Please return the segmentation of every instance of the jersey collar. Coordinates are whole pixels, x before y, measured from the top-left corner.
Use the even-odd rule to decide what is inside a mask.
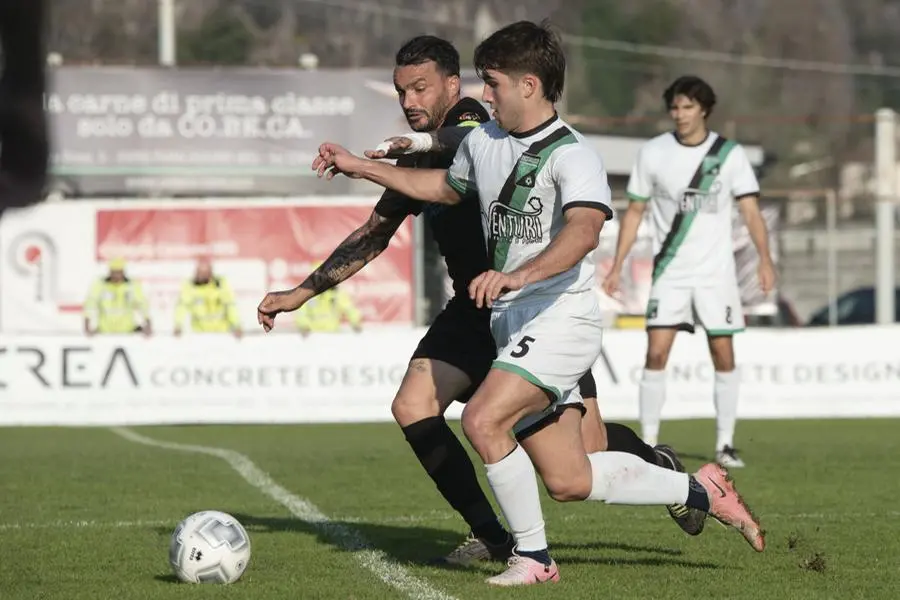
[[[706,134],[702,141],[696,144],[687,144],[681,141],[676,132],[672,131],[671,133],[676,142],[680,145],[689,148],[693,148],[701,146],[708,141],[713,131],[707,130]]]
[[[550,126],[558,120],[558,115],[555,110],[553,116],[544,122],[529,130],[522,132],[509,132],[508,134],[513,137],[520,139],[530,137],[539,133]]]

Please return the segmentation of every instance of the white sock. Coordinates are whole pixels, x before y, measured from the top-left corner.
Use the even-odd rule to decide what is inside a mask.
[[[651,446],[657,445],[660,426],[662,408],[665,402],[665,371],[659,371],[644,369],[639,388],[639,397],[640,419],[642,430],[642,437],[644,442]]]
[[[587,499],[600,501],[604,501],[609,504],[654,505],[685,504],[689,489],[689,477],[687,473],[681,473],[653,465],[631,454],[605,451],[588,455],[592,468],[593,487]]]
[[[736,426],[739,389],[739,375],[737,371],[715,373],[714,400],[716,412],[717,435],[716,450],[721,450],[725,445],[733,447],[733,440]]]
[[[520,550],[525,551],[535,551],[548,549],[536,475],[532,462],[522,447],[517,445],[515,450],[497,463],[486,465],[487,478],[503,514]]]

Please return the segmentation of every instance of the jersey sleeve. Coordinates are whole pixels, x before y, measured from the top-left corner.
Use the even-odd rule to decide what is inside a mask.
[[[606,171],[599,156],[591,149],[580,144],[572,146],[557,157],[554,163],[554,175],[559,188],[563,211],[573,208],[582,207],[594,208],[603,212],[608,220],[614,217],[611,208],[611,192]]]
[[[409,215],[417,216],[425,206],[422,202],[416,201],[400,193],[390,189],[385,189],[381,197],[375,206],[374,211],[380,216],[387,219],[393,219],[405,217]],[[415,158],[412,156],[403,156],[397,160],[396,165],[400,167],[415,167]]]
[[[475,130],[473,133],[467,136],[462,140],[451,165],[447,172],[446,181],[461,197],[469,196],[477,193],[477,189],[472,148]]]
[[[760,189],[759,183],[752,165],[744,149],[741,145],[737,145],[732,151],[728,167],[731,171],[731,187],[730,191],[733,197],[737,200],[746,197],[759,195]]]
[[[631,171],[627,185],[626,194],[629,200],[637,202],[647,202],[651,198],[653,190],[653,181],[647,163],[646,150],[643,146],[639,151]]]

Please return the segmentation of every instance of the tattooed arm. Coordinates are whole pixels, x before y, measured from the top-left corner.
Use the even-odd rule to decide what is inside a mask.
[[[316,295],[320,294],[346,280],[374,259],[385,249],[405,218],[407,214],[385,217],[373,211],[366,223],[349,235],[332,253],[304,282],[292,289],[267,293],[258,307],[258,322],[267,333],[274,327],[275,316],[282,312],[290,312],[296,310]]]
[[[405,219],[405,215],[391,218],[384,217],[373,211],[366,223],[350,234],[314,272],[310,274],[304,282],[297,286],[296,290],[304,290],[304,301],[333,287],[349,278],[374,259],[387,248],[391,239]]]

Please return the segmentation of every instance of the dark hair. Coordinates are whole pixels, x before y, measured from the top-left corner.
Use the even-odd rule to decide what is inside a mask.
[[[475,48],[474,65],[479,77],[484,78],[485,71],[489,69],[498,71],[510,76],[520,76],[528,73],[537,76],[541,82],[545,99],[555,103],[560,99],[564,85],[566,65],[565,55],[559,37],[550,27],[546,20],[538,24],[528,21],[520,21],[500,29],[484,40]]]
[[[458,52],[451,42],[431,35],[421,35],[408,40],[398,51],[395,60],[396,66],[420,65],[429,61],[435,62],[439,70],[446,76],[460,76],[460,58]]]
[[[698,103],[705,112],[707,117],[711,114],[716,102],[716,96],[712,88],[707,82],[700,78],[692,75],[687,75],[677,78],[665,91],[663,95],[667,110],[672,104],[676,96],[682,95]]]

